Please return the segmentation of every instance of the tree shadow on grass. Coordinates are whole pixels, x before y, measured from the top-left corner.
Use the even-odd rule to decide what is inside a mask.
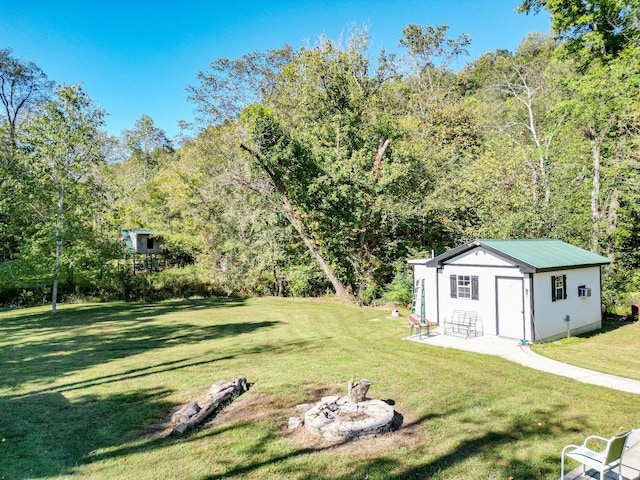
[[[149,427],[177,406],[167,400],[168,389],[155,388],[70,403],[61,393],[43,393],[0,401],[0,410],[6,414],[0,417],[0,436],[7,439],[2,444],[3,453],[0,457],[0,470],[6,477],[19,480],[74,474],[78,466],[98,461],[126,460],[132,456],[169,448],[178,443],[212,443],[219,436],[243,438],[243,461],[213,454],[206,460],[217,469],[200,480],[249,477],[256,478],[267,471],[280,473],[304,480],[327,478],[346,480],[357,478],[384,478],[390,480],[425,478],[445,478],[446,472],[454,472],[471,459],[488,466],[493,478],[549,478],[556,473],[557,452],[525,459],[518,451],[575,429],[577,424],[589,430],[588,422],[582,417],[563,418],[564,405],[535,408],[492,425],[487,418],[476,433],[464,433],[464,426],[484,422],[473,418],[474,405],[451,405],[449,409],[424,415],[413,421],[428,430],[432,422],[458,422],[458,428],[452,428],[458,440],[445,450],[425,436],[424,442],[413,446],[407,455],[429,458],[426,462],[402,462],[407,458],[387,450],[375,455],[358,456],[357,441],[339,443],[331,442],[311,446],[291,444],[283,450],[283,434],[276,428],[269,429],[262,420],[251,415],[245,420],[211,427],[208,431],[195,432],[179,439],[151,434]],[[340,463],[336,473],[323,475],[308,466],[314,464],[313,455],[325,455],[329,453]],[[342,456],[341,448],[347,443],[354,444],[350,455]],[[431,449],[444,452],[436,457],[427,454]],[[530,419],[545,418],[544,426]],[[470,471],[466,478],[478,478],[474,473]],[[201,455],[191,461],[204,461]],[[281,421],[281,410],[276,416]],[[299,348],[292,345],[283,348]]]
[[[29,328],[41,328],[45,326],[59,328],[71,328],[83,325],[88,321],[94,324],[104,321],[127,320],[143,319],[181,311],[193,311],[246,306],[246,298],[212,298],[210,299],[186,300],[177,300],[153,303],[129,302],[94,303],[82,304],[59,304],[57,316],[51,316],[49,309],[36,312],[31,309],[18,309],[6,311],[0,311],[0,333],[5,334],[14,331],[22,331]]]
[[[558,455],[555,451],[530,458],[520,453],[532,444],[544,444],[545,440],[575,430],[575,423],[588,425],[584,418],[573,417],[569,422],[563,419],[564,406],[558,405],[544,409],[534,409],[530,415],[551,418],[543,427],[526,416],[516,416],[496,427],[489,426],[478,434],[458,434],[461,440],[439,456],[429,455],[429,450],[442,451],[442,446],[430,444],[431,440],[428,435],[418,443],[408,449],[406,455],[432,458],[425,462],[403,462],[408,457],[397,454],[397,448],[406,448],[387,439],[382,450],[372,452],[371,443],[364,447],[365,454],[358,448],[358,443],[378,440],[373,439],[336,442],[320,440],[305,446],[296,441],[292,448],[282,453],[283,447],[274,449],[273,445],[282,442],[283,434],[276,430],[266,431],[254,420],[243,421],[213,428],[206,436],[193,436],[185,441],[200,441],[209,436],[233,436],[246,438],[248,443],[243,444],[243,461],[239,462],[234,458],[212,456],[210,460],[215,469],[214,473],[199,478],[203,480],[220,480],[228,478],[258,478],[262,475],[277,478],[295,478],[303,480],[316,480],[320,479],[347,480],[367,478],[383,478],[387,480],[442,478],[447,478],[447,472],[457,478],[484,478],[488,471],[491,478],[516,478],[520,479],[551,478],[557,473]],[[458,405],[447,411],[430,413],[414,419],[412,425],[422,425],[426,430],[433,421],[446,422],[465,414],[465,406]],[[330,455],[335,465],[335,470],[323,474],[314,455]],[[461,467],[471,459],[490,467],[480,472],[476,471],[460,472]],[[245,431],[254,432],[248,438]],[[319,465],[323,465],[326,460],[320,460]],[[119,453],[135,453],[128,450]]]
[[[47,383],[53,382],[67,374],[114,360],[150,351],[239,335],[275,326],[280,322],[257,319],[234,321],[214,317],[215,325],[200,321],[196,324],[186,321],[158,322],[159,317],[184,309],[190,312],[220,307],[242,306],[242,301],[210,300],[201,302],[172,302],[151,305],[143,304],[133,305],[116,304],[85,306],[81,305],[62,313],[53,319],[46,314],[31,314],[0,319],[0,364],[3,374],[0,378],[0,388],[19,390],[21,385],[32,382]]]
[[[144,430],[145,422],[172,406],[164,397],[171,392],[164,389],[147,389],[79,403],[69,402],[61,393],[42,393],[11,400],[1,400],[0,431],[2,438],[0,461],[0,471],[3,478],[11,479],[42,478],[72,473],[74,466],[91,460],[94,451],[137,438],[136,431]]]
[[[18,393],[14,395],[9,394],[2,397],[4,399],[17,399],[39,394],[50,393],[64,393],[107,384],[144,377],[170,371],[198,366],[209,365],[219,361],[233,359],[233,355],[212,358],[207,356],[196,362],[193,357],[159,363],[154,363],[153,365],[130,369],[111,374],[95,377],[81,381],[58,384],[49,388],[45,388],[27,393]]]
[[[542,426],[528,417],[515,416],[500,427],[490,425],[478,434],[459,434],[460,439],[454,446],[434,458],[428,450],[443,451],[442,446],[430,444],[428,437],[406,453],[411,456],[433,458],[425,462],[403,462],[407,457],[396,455],[394,447],[375,455],[358,454],[358,440],[343,442],[325,442],[323,446],[301,447],[284,454],[268,456],[268,444],[279,439],[275,432],[263,435],[245,448],[251,453],[242,463],[227,462],[218,466],[220,471],[200,480],[221,480],[227,478],[255,477],[267,471],[303,480],[316,480],[320,479],[347,480],[362,478],[383,478],[387,480],[442,478],[447,478],[447,472],[457,478],[486,478],[485,474],[489,473],[491,478],[506,478],[522,479],[551,478],[558,473],[559,450],[537,456],[533,458],[520,454],[532,444],[544,444],[546,439],[574,431],[576,424],[588,425],[585,419],[575,417],[568,421],[563,420],[564,406],[559,405],[545,409],[534,409],[531,415],[551,419]],[[311,458],[305,462],[293,461],[299,457],[310,456],[331,452],[336,463],[335,471],[324,475],[316,468],[307,467],[317,463]],[[437,419],[446,421],[460,415],[465,408],[460,406],[446,412],[423,415],[414,422],[428,428],[430,423]],[[471,460],[489,467],[482,472],[475,471],[459,472],[461,466]],[[346,444],[354,444],[343,457]],[[220,429],[213,434],[221,434]]]
[[[19,480],[75,474],[77,465],[164,450],[178,442],[199,442],[208,437],[230,432],[248,442],[242,463],[234,458],[215,458],[221,462],[219,470],[204,478],[210,479],[255,477],[267,471],[290,473],[297,478],[312,480],[322,477],[310,469],[305,457],[332,451],[334,444],[323,448],[290,445],[284,449],[272,447],[274,443],[285,443],[278,431],[265,428],[264,423],[254,420],[232,424],[177,440],[150,435],[148,428],[177,406],[166,398],[171,392],[163,388],[140,389],[124,394],[78,397],[82,401],[69,402],[64,393],[94,386],[114,383],[231,358],[272,351],[281,353],[309,347],[302,343],[244,346],[240,342],[231,355],[217,354],[168,359],[164,362],[69,382],[56,379],[46,363],[50,359],[59,362],[51,368],[57,376],[134,354],[180,344],[190,344],[208,338],[218,338],[272,327],[279,322],[259,321],[227,321],[218,325],[184,323],[167,325],[152,322],[158,312],[152,313],[142,305],[137,313],[89,307],[85,310],[97,314],[63,321],[59,337],[45,328],[55,329],[55,318],[49,326],[43,318],[31,321],[36,332],[24,332],[20,353],[15,355],[0,342],[0,361],[17,360],[7,372],[15,371],[20,382],[41,382],[57,380],[50,389],[16,391],[0,398],[0,437],[7,439],[0,444],[0,473],[6,477]],[[354,455],[338,458],[349,463],[339,465],[339,473],[326,477],[341,480],[370,477],[392,479],[441,477],[464,466],[471,458],[490,465],[495,478],[529,478],[550,477],[555,452],[546,457],[538,453],[530,463],[513,453],[514,449],[525,448],[533,442],[540,444],[570,430],[580,419],[563,420],[563,406],[559,404],[536,411],[537,402],[518,416],[505,413],[505,418],[493,424],[474,413],[478,403],[465,397],[455,405],[447,403],[438,411],[420,418],[426,429],[436,419],[464,424],[474,421],[487,424],[458,432],[454,446],[445,448],[427,443],[410,450],[406,456],[382,453],[374,457]],[[127,324],[114,333],[104,332],[99,328],[124,317]],[[525,416],[550,418],[542,428]],[[431,448],[443,452],[434,457],[426,454]],[[77,356],[73,350],[74,345],[82,351]],[[26,363],[29,368],[21,370],[20,363]],[[589,430],[588,422],[583,422],[582,428]],[[467,478],[478,478],[472,471]],[[48,351],[48,340],[54,343]],[[176,312],[171,307],[165,313]]]
[[[525,425],[516,422],[504,430],[491,430],[480,436],[463,440],[453,449],[424,464],[408,466],[403,462],[403,456],[391,454],[376,456],[367,461],[353,461],[351,466],[341,463],[337,469],[344,473],[338,474],[334,473],[322,475],[303,466],[298,463],[289,463],[287,470],[280,472],[302,480],[316,480],[324,478],[335,480],[351,480],[359,478],[383,478],[387,480],[400,480],[438,478],[447,478],[445,473],[474,457],[483,459],[484,463],[492,463],[490,478],[551,478],[558,473],[555,466],[558,462],[557,452],[550,453],[541,458],[528,460],[515,457],[514,451],[518,449],[518,445],[541,441],[539,432],[534,432]],[[329,445],[322,449],[314,448],[302,449],[264,461],[238,465],[222,473],[209,476],[202,480],[220,480],[227,478],[244,477],[271,464],[276,469],[284,461],[301,456],[318,454],[324,450],[334,450],[337,445]],[[487,472],[476,472],[466,471],[467,478],[483,478]],[[315,463],[310,459],[309,464]]]
[[[564,406],[558,405],[544,409],[536,409],[530,413],[534,416],[548,419],[543,425],[531,420],[530,416],[515,416],[502,426],[489,426],[479,435],[470,434],[467,438],[463,438],[450,450],[425,463],[410,466],[404,465],[397,460],[386,457],[375,458],[363,465],[353,467],[352,471],[344,475],[333,477],[337,480],[344,480],[379,476],[391,480],[439,478],[446,478],[443,472],[454,472],[456,468],[472,459],[489,468],[481,474],[473,471],[450,473],[460,478],[480,478],[487,474],[492,478],[534,479],[539,478],[552,478],[559,473],[559,451],[535,458],[525,457],[519,453],[532,444],[541,444],[545,439],[575,430],[575,425],[578,420],[586,424],[586,420],[574,418],[568,423],[563,418]],[[317,478],[313,475],[302,475],[300,479],[309,480]],[[427,452],[430,447],[426,445],[422,448]]]
[[[157,364],[148,369],[137,368],[115,374],[92,378],[85,381],[59,385],[51,389],[19,395],[0,397],[0,439],[0,478],[21,480],[73,474],[79,465],[112,458],[125,458],[130,455],[166,448],[177,442],[193,441],[200,437],[194,436],[178,439],[158,435],[158,427],[179,404],[167,398],[174,392],[166,387],[146,388],[124,393],[103,395],[89,394],[70,402],[64,393],[107,383],[115,383],[177,369],[208,365],[234,356],[203,357],[199,360],[191,358]],[[306,347],[299,342],[267,344],[237,349],[237,355],[243,356],[273,351],[282,352]]]

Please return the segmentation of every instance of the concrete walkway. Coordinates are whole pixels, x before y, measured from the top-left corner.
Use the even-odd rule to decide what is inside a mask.
[[[421,340],[417,334],[407,338],[408,340],[417,341],[431,345],[500,356],[506,359],[531,368],[566,377],[572,378],[578,381],[606,387],[630,393],[640,394],[640,381],[615,376],[573,366],[544,357],[533,352],[528,345],[523,346],[516,340],[492,336],[465,337],[456,335],[442,335],[437,329],[432,331],[428,337],[424,331]]]
[[[610,375],[570,365],[547,358],[537,354],[527,345],[521,345],[520,341],[491,336],[483,336],[466,338],[455,335],[443,335],[437,328],[431,330],[430,334],[423,333],[421,339],[418,334],[406,338],[409,340],[446,348],[451,348],[485,354],[495,355],[534,369],[574,379],[578,381],[640,395],[640,381]],[[623,480],[640,480],[640,429],[636,429],[632,434],[627,443],[628,447],[623,459],[623,466],[622,470]],[[598,473],[587,469],[586,475],[582,475],[582,467],[579,467],[565,475],[564,480],[589,480],[599,478]],[[618,479],[617,472],[605,475],[606,479]],[[576,443],[580,443],[585,439],[576,439]]]

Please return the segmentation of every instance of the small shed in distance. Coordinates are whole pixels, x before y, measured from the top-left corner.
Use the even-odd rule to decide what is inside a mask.
[[[123,241],[124,247],[133,253],[142,254],[157,254],[161,253],[162,239],[154,235],[154,230],[131,230],[123,229],[121,232],[121,236]]]
[[[132,269],[134,273],[138,271],[148,271],[160,269],[161,261],[163,250],[163,242],[161,237],[157,236],[153,230],[133,229],[121,229],[121,237],[124,253],[125,265],[131,263]]]

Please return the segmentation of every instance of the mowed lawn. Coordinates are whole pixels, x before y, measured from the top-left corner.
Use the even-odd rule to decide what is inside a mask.
[[[534,350],[540,354],[560,361],[610,374],[617,375],[633,379],[640,380],[640,323],[606,322],[601,330],[589,333],[578,337],[570,337],[553,342],[534,346]]]
[[[588,434],[610,435],[640,425],[638,397],[531,370],[497,357],[439,348],[403,340],[408,333],[407,320],[387,318],[388,311],[362,308],[328,300],[251,299],[174,301],[155,304],[85,304],[61,306],[59,316],[52,318],[45,307],[0,312],[0,479],[80,478],[93,479],[466,479],[556,479],[559,474],[559,452],[565,444],[579,442]],[[402,429],[382,437],[339,445],[308,437],[304,431],[288,431],[287,422],[298,404],[317,401],[322,395],[346,393],[349,378],[371,380],[370,397],[392,401],[404,420]],[[253,385],[204,428],[177,439],[167,435],[167,420],[177,407],[205,394],[212,382],[244,374]]]

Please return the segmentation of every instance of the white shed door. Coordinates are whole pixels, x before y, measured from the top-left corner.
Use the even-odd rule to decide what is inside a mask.
[[[523,304],[523,282],[521,278],[497,277],[497,334],[500,336],[519,339],[525,338]]]

